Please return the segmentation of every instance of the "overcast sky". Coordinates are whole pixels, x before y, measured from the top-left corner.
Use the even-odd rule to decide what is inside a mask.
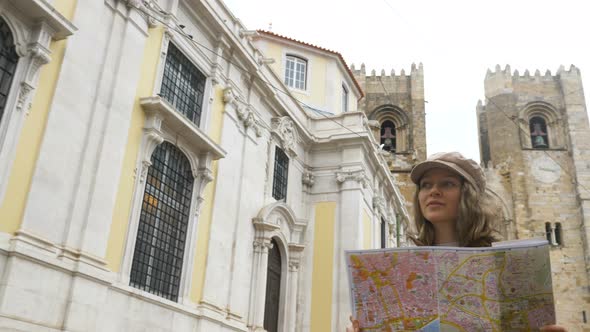
[[[497,63],[503,67],[508,64],[522,75],[527,68],[532,73],[538,68],[543,75],[548,68],[554,76],[561,64],[568,68],[571,63],[581,69],[587,95],[590,88],[590,5],[585,1],[564,0],[558,1],[550,0],[500,0],[488,1],[448,0],[444,1],[428,0],[367,0],[361,1],[303,0],[293,1],[271,0],[223,0],[248,29],[268,29],[271,23],[273,32],[337,51],[342,54],[349,65],[355,64],[357,70],[365,62],[367,74],[374,68],[379,76],[382,68],[388,73],[393,69],[398,73],[403,69],[408,73],[412,63],[423,62],[425,81],[427,144],[428,154],[441,151],[457,150],[479,162],[479,153],[475,107],[479,98],[484,99],[483,79],[488,68],[493,69]]]

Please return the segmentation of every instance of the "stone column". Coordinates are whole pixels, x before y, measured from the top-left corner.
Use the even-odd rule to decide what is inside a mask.
[[[253,261],[254,265],[251,294],[250,303],[250,308],[248,318],[248,325],[251,329],[251,331],[260,332],[265,332],[263,327],[264,321],[264,314],[266,294],[266,285],[268,261],[268,255],[269,251],[273,246],[269,238],[255,240],[253,244],[254,246],[254,257]]]
[[[340,196],[339,211],[335,227],[336,238],[335,239],[335,279],[333,299],[333,305],[335,308],[332,326],[334,331],[344,331],[349,323],[350,309],[347,269],[343,253],[346,250],[361,249],[362,245],[362,238],[358,236],[363,230],[362,215],[363,189],[368,185],[369,181],[364,170],[357,168],[353,168],[341,172],[337,172],[336,179],[340,184]]]
[[[295,332],[297,324],[296,317],[298,286],[298,279],[301,256],[304,247],[305,246],[291,243],[289,246],[289,263],[287,287],[287,293],[285,307],[285,324],[287,332]]]

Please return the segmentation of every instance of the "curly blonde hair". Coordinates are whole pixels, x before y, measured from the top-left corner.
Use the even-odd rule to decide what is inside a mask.
[[[487,192],[479,192],[472,184],[467,181],[462,181],[461,194],[459,206],[459,215],[456,224],[456,229],[460,247],[490,247],[492,242],[498,241],[498,233],[496,229],[496,223],[499,218],[498,212],[499,210],[498,205],[494,198]],[[417,185],[413,200],[414,206],[414,229],[408,233],[409,239],[419,246],[430,246],[435,245],[435,234],[434,227],[431,222],[425,219],[421,211],[418,197],[420,188]]]

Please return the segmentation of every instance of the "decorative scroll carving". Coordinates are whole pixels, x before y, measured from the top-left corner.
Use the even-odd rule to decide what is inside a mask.
[[[296,155],[295,150],[295,145],[298,141],[298,134],[295,127],[293,120],[287,116],[277,118],[272,118],[272,124],[273,132],[278,136],[281,142],[283,149],[287,151],[292,155]]]
[[[314,185],[315,181],[315,176],[309,171],[304,171],[303,175],[302,176],[302,181],[303,185],[310,187],[311,187]]]
[[[195,215],[199,214],[201,205],[204,200],[203,194],[206,186],[213,180],[213,173],[211,167],[213,156],[210,152],[206,152],[199,155],[198,162],[199,167],[192,170],[193,172],[195,184],[195,188],[197,195],[197,200],[195,208]]]
[[[17,104],[17,110],[20,111],[24,108],[28,101],[31,91],[33,91],[34,87],[26,82],[22,82],[21,84],[21,88],[19,94]],[[26,108],[29,109],[28,105]]]
[[[140,175],[140,183],[144,183],[147,177],[147,175],[149,168],[152,164],[151,161],[143,160],[142,163]]]
[[[368,187],[369,183],[369,181],[366,175],[364,170],[358,170],[342,171],[336,172],[336,180],[341,184],[342,184],[347,181],[355,181],[357,182],[364,188]]]
[[[47,48],[37,42],[28,47],[28,53],[31,58],[31,62],[27,71],[26,80],[28,82],[35,82],[40,70],[41,66],[50,62],[51,59],[50,54],[51,53]]]
[[[373,197],[373,207],[380,216],[385,217],[386,215],[386,211],[385,200],[382,196],[377,193],[375,193]]]
[[[243,107],[239,104],[241,103],[232,88],[230,87],[224,89],[223,100],[226,105],[231,105],[236,111],[239,120],[241,121],[245,128],[251,128],[254,130],[257,137],[262,137],[262,128],[260,124],[260,121],[256,119],[255,113],[250,106],[246,107]]]

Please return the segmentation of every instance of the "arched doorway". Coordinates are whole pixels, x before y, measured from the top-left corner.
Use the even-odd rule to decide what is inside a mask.
[[[278,332],[279,308],[280,303],[281,263],[281,255],[276,241],[273,238],[271,241],[272,247],[269,251],[267,271],[266,294],[264,316],[264,329],[269,332]]]

